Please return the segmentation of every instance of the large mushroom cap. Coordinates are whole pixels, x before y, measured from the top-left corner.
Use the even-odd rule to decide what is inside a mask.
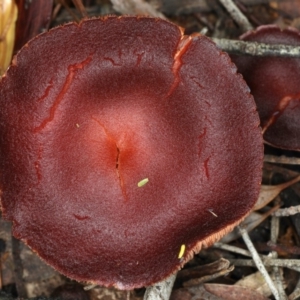
[[[159,19],[127,17],[84,20],[80,25],[70,24],[57,28],[34,39],[20,51],[0,84],[0,152],[3,215],[13,222],[13,234],[24,241],[46,261],[64,274],[74,279],[127,289],[152,284],[175,272],[203,246],[208,246],[221,237],[248,214],[257,199],[261,175],[262,155],[262,139],[255,105],[246,85],[226,54],[220,52],[207,37],[184,37],[177,26]]]
[[[267,143],[276,147],[293,150],[300,150],[300,87],[299,83],[300,71],[300,58],[274,57],[256,57],[232,55],[233,60],[237,66],[239,71],[244,77],[251,90],[258,108],[262,126],[264,130],[264,139]],[[240,38],[246,41],[255,41],[270,44],[280,44],[300,46],[300,32],[292,28],[282,30],[275,25],[266,25],[258,27],[255,31],[248,32]]]

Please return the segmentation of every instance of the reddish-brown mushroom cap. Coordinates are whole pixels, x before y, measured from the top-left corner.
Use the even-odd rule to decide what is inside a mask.
[[[70,24],[55,29],[34,39],[20,51],[0,84],[1,101],[0,122],[0,152],[3,215],[14,223],[14,235],[23,240],[47,262],[64,274],[74,279],[127,289],[149,285],[162,279],[174,272],[204,246],[208,246],[221,237],[248,214],[257,199],[261,175],[262,155],[262,139],[255,105],[246,85],[227,55],[219,51],[208,38],[201,36],[192,38],[184,37],[177,26],[159,19],[127,17],[84,20],[80,25]],[[187,247],[181,258],[177,257],[183,245]]]
[[[299,83],[300,69],[300,58],[274,57],[256,57],[231,55],[233,60],[237,66],[239,71],[244,77],[251,90],[257,105],[264,133],[264,140],[271,145],[281,148],[293,150],[300,150],[300,87]],[[270,44],[282,44],[300,46],[300,33],[296,29],[290,28],[283,30],[274,25],[266,25],[258,28],[243,35],[241,39],[248,41],[255,41]]]

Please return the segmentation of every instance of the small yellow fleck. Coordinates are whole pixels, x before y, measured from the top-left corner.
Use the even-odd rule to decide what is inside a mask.
[[[212,209],[208,209],[208,210],[214,217],[218,217],[217,214],[214,213]]]
[[[76,122],[76,127],[79,128],[81,126],[77,123]]]
[[[141,187],[148,183],[149,179],[147,178],[144,179],[140,181],[139,181],[137,185],[139,186],[137,187]]]
[[[178,259],[181,259],[183,256],[185,252],[186,247],[185,244],[182,244],[179,252]]]

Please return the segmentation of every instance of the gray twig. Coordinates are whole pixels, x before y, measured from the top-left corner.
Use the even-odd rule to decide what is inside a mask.
[[[270,56],[293,57],[300,57],[300,47],[298,46],[287,45],[279,44],[269,44],[254,42],[235,40],[226,39],[212,38],[212,39],[220,49],[229,53],[234,54],[239,54],[255,56]]]
[[[172,290],[176,276],[176,274],[174,274],[172,275],[163,281],[160,282],[154,285],[147,288],[143,299],[146,300],[169,300]]]
[[[277,286],[280,299],[284,300],[288,298],[287,297],[285,293],[283,283],[282,268],[281,268],[277,266],[273,266],[273,271],[275,279],[275,282]],[[272,216],[271,223],[271,237],[270,239],[272,243],[276,243],[279,235],[280,220],[278,217]],[[272,251],[271,253],[273,258],[277,259],[278,255],[276,251]],[[281,200],[277,197],[276,201],[280,201]]]
[[[248,20],[239,9],[232,0],[219,0],[226,9],[231,16],[234,20],[240,27],[246,31],[250,30],[253,28],[252,26]]]
[[[269,258],[265,258],[262,260],[265,267],[271,267],[275,266],[288,268],[294,270],[298,272],[300,272],[300,260],[294,259],[277,259]],[[254,260],[245,259],[228,259],[230,262],[236,266],[245,266],[252,267],[256,264],[252,261]]]
[[[218,248],[224,250],[238,254],[244,255],[245,256],[250,257],[252,256],[250,252],[244,249],[234,246],[233,246],[219,242],[218,242],[213,245],[214,248]]]
[[[276,287],[270,276],[267,271],[264,265],[255,248],[248,234],[247,230],[239,226],[238,225],[239,230],[248,249],[251,253],[252,254],[252,258],[257,268],[261,273],[265,279],[276,300],[280,300],[280,297]]]
[[[284,217],[294,215],[298,213],[300,213],[300,205],[296,205],[298,206],[292,206],[287,208],[279,209],[273,213],[273,216],[278,217]]]

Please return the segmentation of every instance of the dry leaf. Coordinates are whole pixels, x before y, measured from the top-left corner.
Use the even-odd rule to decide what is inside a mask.
[[[204,285],[199,285],[201,286],[186,288],[182,288],[178,290],[174,290],[171,295],[170,300],[223,300],[223,298],[219,297],[216,296],[208,292],[204,287]]]
[[[262,208],[272,201],[281,191],[290,186],[300,181],[300,176],[297,176],[297,177],[289,181],[282,184],[270,186],[271,185],[262,185],[261,188],[260,192],[259,197],[253,209],[254,210],[258,210]]]
[[[259,300],[267,300],[269,299],[265,297],[259,293],[247,287],[227,285],[217,284],[204,284],[205,289],[209,292],[225,300],[254,300],[252,299]]]
[[[257,273],[254,273],[245,277],[237,282],[236,282],[235,286],[240,286],[246,288],[250,288],[248,289],[254,290],[261,295],[265,297],[268,297],[272,295],[272,293],[269,287],[264,278],[260,272],[255,272]]]

